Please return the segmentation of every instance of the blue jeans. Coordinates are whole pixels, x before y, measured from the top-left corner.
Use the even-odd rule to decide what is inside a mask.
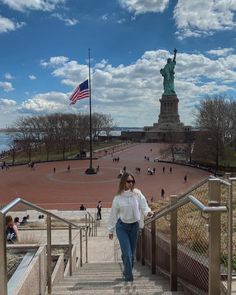
[[[116,225],[116,233],[120,244],[124,269],[123,273],[125,278],[125,281],[133,281],[133,277],[132,270],[134,262],[134,258],[136,247],[138,237],[139,229],[139,223],[137,222],[129,224],[130,223],[123,223],[119,218]]]

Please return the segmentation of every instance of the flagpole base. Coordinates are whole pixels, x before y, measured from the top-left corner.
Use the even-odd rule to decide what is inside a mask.
[[[87,168],[85,172],[85,173],[89,175],[96,174],[97,174],[96,170],[94,168],[90,167],[91,168]]]

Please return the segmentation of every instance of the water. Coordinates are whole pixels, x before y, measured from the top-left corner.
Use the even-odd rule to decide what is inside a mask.
[[[5,151],[3,150],[7,150],[9,149],[9,145],[8,144],[10,140],[10,136],[9,134],[4,132],[0,132],[0,152]]]

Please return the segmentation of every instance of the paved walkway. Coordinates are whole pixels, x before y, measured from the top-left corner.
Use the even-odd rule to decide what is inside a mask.
[[[98,222],[97,233],[97,237],[89,237],[88,242],[88,262],[109,262],[120,261],[119,247],[115,253],[118,243],[116,237],[111,241],[108,237],[107,222],[110,212],[110,208],[102,208],[102,220]],[[47,233],[45,229],[41,230],[38,226],[46,225],[46,218],[38,220],[38,215],[42,214],[32,210],[26,210],[28,211],[8,212],[14,217],[19,216],[21,221],[23,216],[29,215],[30,217],[28,223],[24,226],[19,227],[21,243],[35,243],[37,244],[46,243],[47,237]],[[66,211],[50,210],[55,214],[72,222],[79,225],[84,225],[83,221],[86,211]],[[57,229],[52,231],[52,244],[68,244],[68,229]],[[77,246],[77,255],[79,258],[80,242],[80,238],[79,231],[75,229],[76,230],[72,230],[72,240],[73,244]],[[83,236],[83,260],[85,263],[85,239]],[[89,208],[88,210],[94,217],[96,214],[96,208]],[[33,230],[27,230],[30,226]],[[51,223],[54,224],[54,218]],[[61,221],[58,225],[62,225]]]
[[[158,163],[153,160],[159,156],[164,144],[150,143],[142,143],[129,146],[126,150],[115,153],[113,156],[121,158],[119,162],[113,162],[111,154],[92,162],[94,167],[100,166],[99,174],[93,175],[86,175],[85,172],[89,165],[87,160],[52,162],[36,164],[34,169],[29,168],[28,165],[12,167],[6,171],[1,171],[0,175],[1,187],[1,203],[7,203],[17,197],[20,197],[48,209],[74,210],[78,210],[82,202],[88,207],[95,207],[98,201],[102,199],[103,207],[110,207],[113,198],[116,193],[119,182],[118,176],[119,172],[125,166],[131,172],[135,174],[136,184],[143,192],[148,200],[152,198],[156,201],[161,198],[161,189],[165,189],[165,198],[172,194],[179,194],[184,192],[210,174],[206,172],[186,166]],[[147,168],[156,168],[156,175],[147,175]],[[141,168],[141,173],[137,174],[135,172],[136,167]],[[188,175],[188,181],[184,182],[184,175]],[[70,172],[67,171],[67,165],[70,165]],[[149,157],[149,161],[145,160],[145,156]],[[165,174],[162,169],[165,165]],[[170,173],[170,167],[172,167],[172,173]],[[53,172],[55,167],[55,173]]]

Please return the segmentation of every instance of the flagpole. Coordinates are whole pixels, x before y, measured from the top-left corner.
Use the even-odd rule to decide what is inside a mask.
[[[89,59],[89,120],[90,126],[89,130],[90,142],[90,164],[88,169],[84,172],[87,174],[96,174],[96,172],[92,165],[92,156],[93,152],[92,141],[92,112],[91,95],[91,79],[90,62],[90,47],[88,51]]]

